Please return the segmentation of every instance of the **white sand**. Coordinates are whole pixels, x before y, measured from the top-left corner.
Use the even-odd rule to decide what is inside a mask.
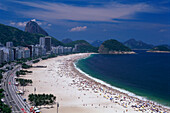
[[[46,94],[52,94],[56,96],[57,100],[56,100],[60,105],[59,109],[59,113],[117,113],[122,113],[128,110],[128,113],[135,113],[138,111],[134,111],[134,109],[129,106],[127,106],[127,108],[123,107],[117,103],[114,103],[110,101],[110,100],[103,97],[104,94],[94,93],[94,89],[93,91],[92,88],[84,88],[89,90],[79,90],[83,88],[74,82],[75,81],[79,82],[80,77],[76,74],[74,70],[70,65],[73,61],[71,60],[77,59],[80,57],[84,57],[90,55],[87,53],[83,53],[85,54],[76,54],[65,56],[61,56],[54,58],[46,60],[44,60],[38,63],[34,64],[35,65],[43,65],[48,67],[46,68],[35,68],[27,69],[34,72],[25,76],[21,76],[23,77],[21,78],[32,79],[33,83],[32,86],[26,86],[25,89],[25,93],[24,97],[28,99],[28,95],[32,93],[34,93],[34,87],[36,87],[36,93],[39,94],[45,93]],[[42,113],[56,113],[56,104],[52,106],[54,107],[52,109],[51,106],[42,106],[41,109]],[[19,89],[23,89],[22,87]]]

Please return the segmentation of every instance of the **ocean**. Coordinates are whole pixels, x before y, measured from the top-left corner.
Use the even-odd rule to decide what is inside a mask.
[[[143,97],[161,104],[170,107],[170,54],[166,53],[147,53],[147,52],[143,50],[139,51],[140,50],[136,51],[134,51],[138,54],[124,55],[112,55],[94,54],[89,57],[88,58],[79,60],[75,65],[82,71],[94,78],[96,78],[105,82],[117,88],[125,90],[134,94],[137,96]]]

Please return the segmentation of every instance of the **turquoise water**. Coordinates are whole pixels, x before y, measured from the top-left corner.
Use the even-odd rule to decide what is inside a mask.
[[[158,53],[147,53],[144,51],[135,51],[139,54],[129,55],[104,55],[98,54],[92,55],[86,59],[79,60],[76,64],[76,66],[86,73],[93,77],[97,78],[110,84],[117,87],[134,93],[135,94],[157,102],[162,104],[166,106],[170,106],[170,54]]]

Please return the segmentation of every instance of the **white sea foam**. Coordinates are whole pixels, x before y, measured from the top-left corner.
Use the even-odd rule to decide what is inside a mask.
[[[113,86],[112,85],[105,82],[99,79],[93,77],[83,71],[79,68],[78,68],[76,64],[79,60],[84,59],[86,59],[92,55],[90,55],[87,57],[79,59],[75,62],[73,64],[74,66],[78,71],[86,76],[91,79],[95,81],[104,85],[106,85],[106,86],[119,91],[128,95],[132,97],[134,97],[144,101],[147,101],[149,99],[144,98],[146,97],[139,96],[133,93],[123,89]],[[169,109],[170,107],[162,105],[154,101],[151,102],[153,102],[158,105],[164,106],[164,107]],[[149,100],[150,101],[152,100]]]

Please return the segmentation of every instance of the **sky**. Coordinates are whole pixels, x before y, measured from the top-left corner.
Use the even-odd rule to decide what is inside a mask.
[[[121,42],[125,41],[132,38],[143,41],[147,43],[156,45],[165,44],[170,44],[170,0],[0,0],[0,23],[3,24],[13,26],[18,28],[24,30],[26,23],[31,20],[37,22],[49,35],[54,37],[59,40],[67,38],[74,40],[86,40],[90,42],[97,40],[104,41],[110,39],[115,39]]]

